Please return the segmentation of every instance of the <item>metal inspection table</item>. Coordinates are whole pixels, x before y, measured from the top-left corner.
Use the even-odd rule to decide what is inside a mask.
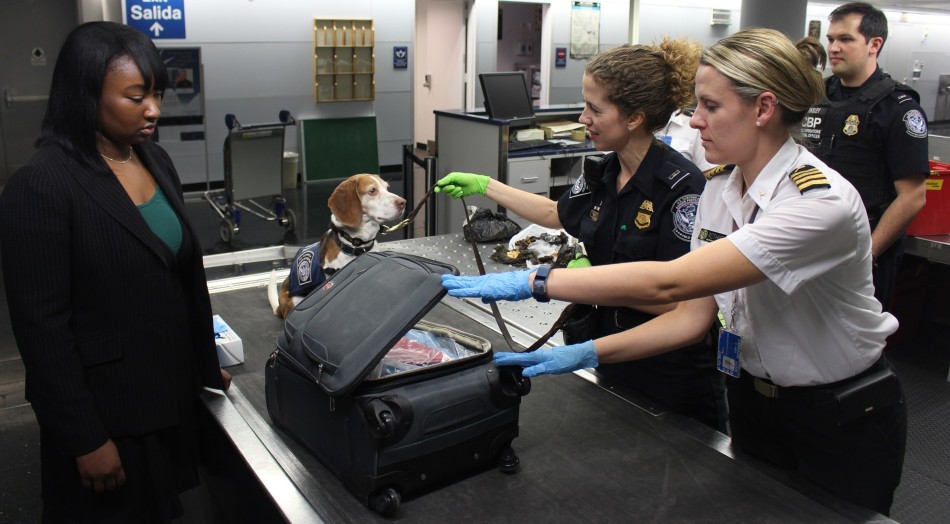
[[[905,253],[921,257],[937,263],[946,264],[950,264],[950,234],[943,235],[911,236],[906,237],[905,249]]]
[[[478,521],[483,522],[805,522],[893,522],[885,517],[838,500],[819,489],[778,475],[760,464],[730,450],[727,437],[696,422],[656,408],[601,379],[592,371],[534,378],[531,391],[521,402],[520,435],[512,444],[520,459],[520,470],[511,476],[490,468],[403,502],[394,518],[387,519],[372,512],[293,438],[271,424],[265,406],[263,369],[283,322],[271,313],[265,290],[271,276],[269,271],[210,280],[213,307],[244,340],[245,363],[227,368],[233,375],[232,389],[225,395],[207,392],[203,400],[234,449],[287,522],[385,522],[390,520],[418,522]],[[458,234],[383,243],[382,249],[406,252],[453,264],[464,274],[477,274],[470,247]],[[506,348],[490,314],[483,304],[446,297],[433,311],[436,320],[488,338],[495,348]],[[499,303],[516,341],[525,345],[535,340],[559,314],[565,303]],[[259,261],[273,260],[281,279],[296,249],[290,246],[206,258],[206,266],[244,264],[244,258]],[[480,250],[488,272],[512,270],[489,260],[495,244],[482,244]]]

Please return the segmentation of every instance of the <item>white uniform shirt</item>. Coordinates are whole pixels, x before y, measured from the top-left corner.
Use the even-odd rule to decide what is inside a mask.
[[[897,319],[885,312],[873,295],[871,243],[867,216],[857,191],[842,177],[790,138],[760,173],[744,196],[740,195],[742,181],[739,169],[712,178],[707,184],[699,204],[692,241],[692,250],[724,236],[767,277],[766,281],[736,291],[718,294],[715,298],[729,328],[741,336],[741,367],[752,375],[766,378],[783,387],[822,384],[848,378],[866,369],[880,357],[887,336],[897,330]],[[803,164],[815,167],[825,176],[830,187],[814,187],[802,193],[788,175]]]

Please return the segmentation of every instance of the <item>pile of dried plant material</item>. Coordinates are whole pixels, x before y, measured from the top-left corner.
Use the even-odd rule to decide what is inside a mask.
[[[573,257],[573,248],[568,242],[568,237],[565,233],[556,234],[543,233],[536,236],[528,236],[514,242],[514,249],[509,249],[508,244],[497,244],[490,258],[495,262],[520,267],[528,267],[529,260],[532,267],[541,264],[549,264],[556,267],[564,267]],[[555,249],[549,252],[539,253],[532,247],[538,240],[548,244]]]

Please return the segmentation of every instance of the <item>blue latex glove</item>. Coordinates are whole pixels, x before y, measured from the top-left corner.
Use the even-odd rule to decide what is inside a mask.
[[[598,366],[598,356],[594,348],[593,340],[573,345],[556,347],[550,350],[542,349],[524,353],[502,352],[494,353],[494,360],[499,366],[516,365],[524,367],[523,376],[532,377],[545,374],[560,374],[574,371],[579,369],[592,368]]]
[[[461,297],[481,297],[484,304],[499,300],[520,301],[531,297],[531,291],[529,285],[529,276],[537,269],[511,272],[495,273],[475,277],[467,276],[441,275],[442,284],[450,296]]]

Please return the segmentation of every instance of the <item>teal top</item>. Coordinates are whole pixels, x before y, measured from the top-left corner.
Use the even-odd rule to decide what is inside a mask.
[[[145,203],[137,206],[146,222],[154,233],[177,255],[180,249],[182,241],[182,231],[180,221],[168,202],[160,188],[156,186],[155,194]]]

